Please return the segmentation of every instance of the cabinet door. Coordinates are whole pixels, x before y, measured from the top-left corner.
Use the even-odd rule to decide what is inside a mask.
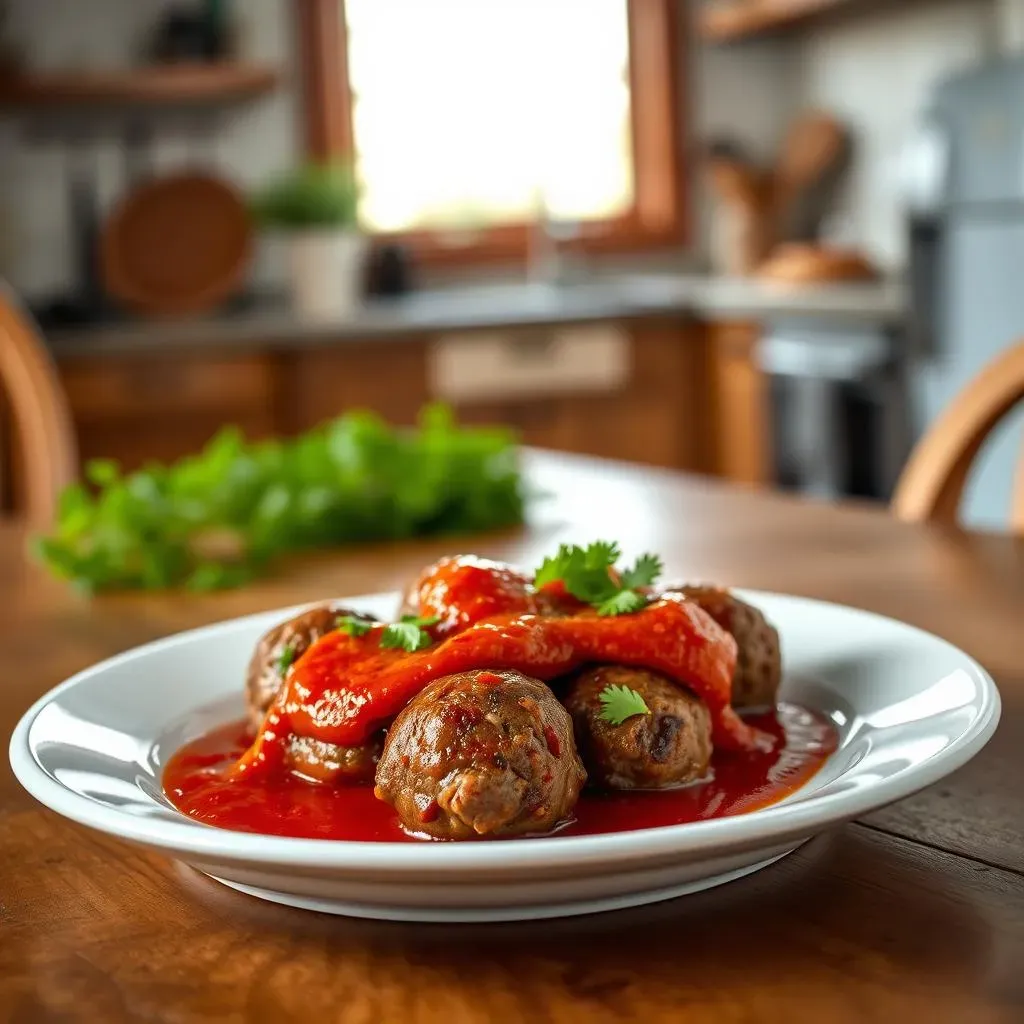
[[[171,461],[197,452],[222,426],[236,425],[250,438],[268,437],[276,431],[274,358],[264,355],[221,357],[199,353],[184,355],[143,355],[73,358],[62,361],[59,367],[75,424],[80,455],[83,461],[99,457],[116,459],[128,471],[150,461]]]
[[[383,338],[363,343],[340,343],[334,346],[299,350],[292,353],[281,379],[281,417],[284,433],[297,433],[354,409],[371,410],[393,424],[413,425],[419,410],[428,399],[426,364],[426,340],[423,336],[398,339]]]
[[[760,332],[756,323],[716,323],[708,326],[711,390],[710,417],[714,428],[717,474],[733,481],[758,485],[767,483],[770,475],[770,413],[766,379],[758,364],[757,349]]]

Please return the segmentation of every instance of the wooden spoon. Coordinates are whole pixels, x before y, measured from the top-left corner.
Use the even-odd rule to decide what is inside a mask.
[[[838,165],[846,152],[847,134],[842,125],[827,113],[812,111],[798,118],[791,126],[784,142],[774,177],[772,201],[772,218],[777,240],[786,241],[803,232],[796,223],[800,201]]]

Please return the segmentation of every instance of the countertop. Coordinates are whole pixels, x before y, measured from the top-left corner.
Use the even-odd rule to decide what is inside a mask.
[[[518,283],[487,284],[416,292],[399,299],[369,301],[352,316],[318,321],[303,321],[283,302],[258,303],[242,312],[190,320],[134,321],[84,328],[47,331],[47,341],[56,356],[112,354],[170,348],[209,347],[252,350],[372,339],[395,340],[422,333],[675,315],[703,319],[811,320],[836,325],[891,327],[903,322],[908,304],[905,289],[898,281],[795,288],[752,281],[681,274],[628,273],[561,285]]]

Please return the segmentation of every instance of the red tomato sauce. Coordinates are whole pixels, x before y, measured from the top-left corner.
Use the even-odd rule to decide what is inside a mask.
[[[379,842],[424,841],[404,831],[393,808],[375,798],[371,785],[335,786],[315,783],[287,773],[248,776],[231,775],[229,770],[250,745],[253,737],[244,723],[233,723],[194,740],[173,755],[162,776],[165,795],[182,813],[211,825],[235,831],[305,838]],[[776,711],[744,716],[746,723],[777,738],[772,750],[714,751],[710,779],[674,790],[621,792],[583,791],[572,817],[552,834],[560,837],[622,832],[737,815],[761,809],[788,797],[811,779],[837,747],[837,735],[831,721],[798,706],[783,704]]]

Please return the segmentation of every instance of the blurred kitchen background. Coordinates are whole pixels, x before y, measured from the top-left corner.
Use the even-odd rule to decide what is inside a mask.
[[[227,422],[255,437],[295,434],[350,408],[372,408],[396,424],[412,423],[425,401],[447,401],[465,423],[510,423],[528,444],[632,460],[829,497],[887,499],[913,441],[972,374],[1024,332],[1024,9],[1021,0],[458,0],[8,0],[0,3],[0,276],[33,312],[69,398],[81,457],[114,457],[128,469],[193,453]],[[1006,522],[1021,416],[996,435],[969,494],[965,522],[999,528]]]

